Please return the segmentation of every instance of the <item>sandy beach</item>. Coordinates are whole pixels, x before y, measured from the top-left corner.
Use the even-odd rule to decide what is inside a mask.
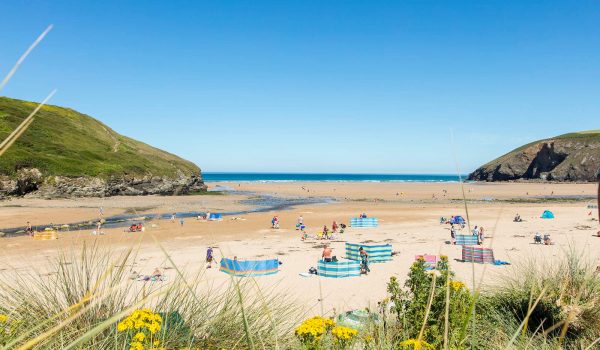
[[[209,222],[186,217],[183,227],[179,221],[159,220],[146,222],[146,232],[130,233],[121,228],[104,229],[105,235],[93,236],[90,230],[61,232],[56,241],[35,241],[26,236],[0,238],[0,274],[7,279],[13,273],[35,268],[41,277],[54,271],[44,271],[44,262],[55,258],[60,250],[77,250],[85,243],[96,242],[116,253],[132,247],[140,248],[138,261],[132,270],[148,275],[157,267],[165,268],[167,276],[175,273],[155,239],[164,247],[177,266],[187,271],[205,269],[204,257],[208,246],[214,246],[217,258],[236,256],[240,259],[277,258],[283,263],[278,274],[255,279],[262,288],[284,291],[304,305],[308,313],[331,313],[374,305],[386,296],[386,284],[392,275],[403,280],[416,254],[447,255],[458,278],[471,286],[473,279],[484,288],[490,288],[519,263],[532,260],[540,261],[556,259],[568,249],[576,249],[597,266],[600,258],[600,239],[594,236],[599,229],[597,210],[586,207],[596,193],[596,184],[508,183],[469,183],[464,186],[471,225],[483,226],[486,232],[483,246],[494,248],[495,258],[510,262],[513,266],[474,265],[457,261],[461,256],[461,248],[447,243],[450,239],[449,226],[438,223],[441,216],[466,215],[460,186],[456,183],[403,183],[309,182],[261,183],[248,182],[244,183],[211,183],[208,187],[222,186],[243,192],[234,194],[174,197],[124,197],[53,200],[21,198],[0,203],[0,228],[23,226],[28,220],[34,225],[58,224],[98,219],[101,206],[105,216],[124,214],[164,213],[194,211],[227,212],[253,209],[245,200],[263,194],[285,197],[305,197],[328,198],[330,203],[306,204],[279,211],[258,212],[224,217],[222,221]],[[344,242],[365,243],[391,243],[396,254],[391,262],[372,264],[370,275],[354,278],[334,279],[300,276],[318,263],[324,243],[331,244],[335,256],[344,257]],[[345,223],[362,212],[381,220],[378,228],[351,228],[331,241],[310,240],[302,241],[295,225],[299,215],[303,216],[309,234],[313,234],[334,221]],[[231,279],[214,265],[203,274],[208,285],[221,285]],[[556,245],[548,246],[532,244],[535,232],[551,235]],[[277,214],[281,222],[281,229],[270,229],[270,219]],[[540,215],[546,209],[553,211],[556,219],[541,219]],[[517,224],[511,220],[518,212],[525,221]]]

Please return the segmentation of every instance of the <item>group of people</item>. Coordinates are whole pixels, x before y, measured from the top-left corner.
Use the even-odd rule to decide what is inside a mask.
[[[360,268],[362,274],[367,274],[370,272],[369,263],[369,254],[363,247],[359,247],[359,253],[361,261]],[[324,263],[336,262],[338,261],[336,256],[333,255],[333,250],[327,243],[324,247],[322,254],[322,259]]]
[[[484,238],[484,234],[485,230],[482,226],[478,226],[476,225],[471,232],[473,236],[477,236],[478,244],[479,245],[483,244]],[[455,224],[451,223],[450,233],[451,237],[451,242],[452,244],[456,244],[456,237],[457,229],[455,228]],[[461,226],[464,227],[464,225]]]
[[[140,232],[144,231],[144,229],[142,223],[136,223],[138,224],[133,224],[129,227],[129,231],[132,232]]]
[[[538,232],[537,232],[534,237],[534,243],[537,244],[552,245],[554,244],[549,234],[544,234],[542,238],[542,235]]]

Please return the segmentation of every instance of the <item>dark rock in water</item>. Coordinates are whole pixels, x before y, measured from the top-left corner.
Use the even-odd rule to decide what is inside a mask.
[[[571,182],[579,182],[596,181],[596,172],[600,165],[600,131],[590,131],[586,132],[566,134],[550,139],[534,142],[519,148],[479,168],[469,175],[469,180],[488,181],[530,180]]]

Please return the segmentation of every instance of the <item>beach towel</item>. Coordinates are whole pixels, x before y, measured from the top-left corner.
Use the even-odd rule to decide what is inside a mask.
[[[57,231],[53,230],[47,230],[47,229],[43,231],[35,231],[33,235],[34,240],[53,240],[58,239],[58,235]]]
[[[478,240],[478,236],[474,235],[456,235],[455,237],[456,245],[477,245],[479,244]]]
[[[359,249],[361,246],[367,252],[369,261],[371,263],[392,261],[392,245],[388,244],[382,244],[378,245],[372,244],[345,243],[345,255],[346,259],[358,261],[362,260],[361,259]]]
[[[351,218],[350,221],[350,226],[354,228],[371,228],[378,227],[378,219],[376,218]]]
[[[348,260],[349,261],[326,262],[320,260],[317,265],[318,275],[322,277],[334,278],[357,277],[361,276],[361,265],[360,261]]]
[[[425,254],[421,255],[416,255],[415,257],[415,261],[416,261],[420,259],[424,260],[424,264],[426,269],[428,270],[432,270],[436,268],[437,264],[437,256],[435,255],[430,255]]]
[[[241,277],[270,275],[275,274],[279,271],[279,263],[278,259],[256,260],[234,260],[226,258],[223,258],[220,263],[220,271],[221,271],[230,275]]]
[[[462,260],[465,262],[488,263],[495,264],[494,254],[492,249],[488,248],[477,247],[471,246],[462,246]]]

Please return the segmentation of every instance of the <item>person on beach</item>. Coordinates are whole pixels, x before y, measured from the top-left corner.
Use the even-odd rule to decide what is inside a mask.
[[[332,248],[328,245],[326,245],[323,250],[322,254],[322,258],[324,262],[332,262]]]
[[[364,247],[360,247],[359,250],[359,252],[361,260],[361,272],[365,274],[368,274],[370,271],[370,269],[368,265],[368,253],[362,248]]]
[[[456,237],[456,232],[454,226],[455,225],[451,225],[450,233],[451,235],[451,242],[452,244],[456,244],[455,235]]]
[[[212,263],[214,260],[213,252],[213,248],[209,246],[206,252],[206,258],[207,268],[211,268],[212,267]]]
[[[302,226],[304,223],[303,217],[304,216],[300,215],[297,220],[298,227]]]
[[[479,244],[483,244],[484,238],[484,229],[485,228],[481,227],[479,229],[478,241],[479,239]]]
[[[33,234],[32,226],[31,225],[29,221],[27,221],[26,232],[28,235],[32,236]]]
[[[337,225],[336,221],[333,221],[332,228],[332,233],[336,233],[338,229],[338,225]]]
[[[325,239],[329,239],[329,231],[326,225],[324,225],[323,230],[323,238]]]
[[[171,222],[175,223],[173,222],[175,222],[176,214],[177,213],[173,213],[171,216]]]
[[[184,218],[180,219],[180,226],[183,226],[184,224],[184,219],[182,219]]]

